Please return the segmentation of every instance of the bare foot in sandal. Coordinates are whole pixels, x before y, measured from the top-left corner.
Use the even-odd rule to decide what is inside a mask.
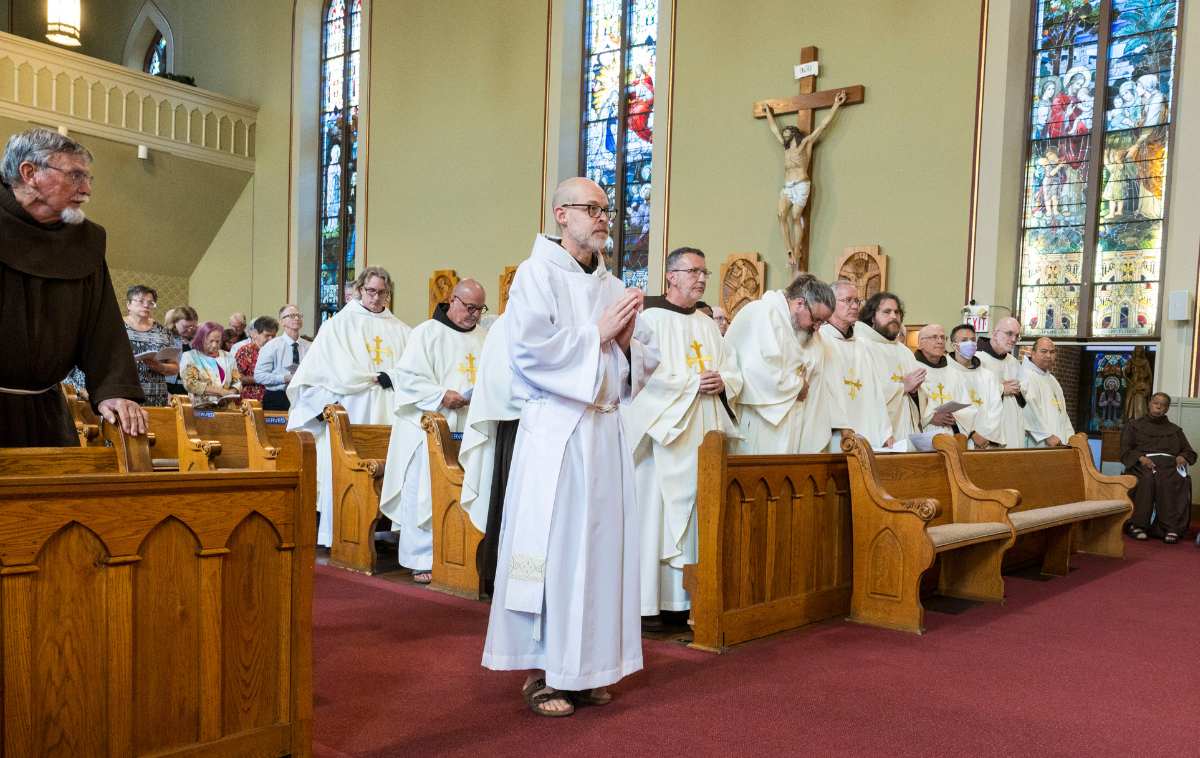
[[[597,687],[589,690],[577,691],[571,693],[572,703],[595,706],[601,706],[606,705],[612,701],[613,697],[611,693],[604,687]]]
[[[413,577],[413,581],[418,584],[430,584],[432,576],[431,571],[426,570],[424,571],[414,571],[412,575]]]
[[[535,714],[551,717],[568,716],[574,712],[574,707],[565,691],[560,691],[550,687],[545,682],[545,675],[543,671],[535,670],[530,672],[525,684],[522,689],[522,694],[530,708]]]

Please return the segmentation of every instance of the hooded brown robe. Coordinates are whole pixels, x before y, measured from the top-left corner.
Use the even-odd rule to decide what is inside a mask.
[[[1171,532],[1182,537],[1189,528],[1191,501],[1191,477],[1178,474],[1176,456],[1182,455],[1189,465],[1195,465],[1197,458],[1182,429],[1164,416],[1158,419],[1145,416],[1125,423],[1121,437],[1121,463],[1126,466],[1126,472],[1137,477],[1138,483],[1130,494],[1135,506],[1129,524],[1145,531],[1151,536],[1160,538]],[[1155,472],[1140,462],[1142,456],[1149,457],[1155,466]]]
[[[102,227],[86,219],[82,224],[40,224],[17,200],[9,186],[0,184],[0,325],[0,348],[5,356],[0,365],[0,447],[54,447],[79,445],[73,420],[59,385],[75,365],[83,372],[93,408],[106,399],[121,398],[142,401],[143,393],[105,259],[106,235]]]

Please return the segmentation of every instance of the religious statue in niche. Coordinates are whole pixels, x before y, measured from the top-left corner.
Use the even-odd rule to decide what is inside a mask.
[[[761,299],[765,284],[765,263],[760,261],[757,252],[748,254],[730,254],[727,263],[721,264],[721,277],[720,304],[732,319],[740,309],[750,302]]]
[[[429,318],[432,318],[437,304],[442,303],[449,303],[452,292],[459,280],[454,270],[440,270],[434,272],[434,276],[429,281]]]
[[[1125,366],[1123,372],[1127,387],[1123,418],[1129,420],[1140,418],[1148,413],[1148,403],[1151,392],[1152,369],[1149,362],[1145,355],[1145,347],[1139,346],[1134,349],[1132,357]]]
[[[843,256],[835,260],[833,279],[853,282],[856,286],[859,298],[864,300],[881,291],[887,291],[888,256],[880,254],[880,245],[845,247]]]

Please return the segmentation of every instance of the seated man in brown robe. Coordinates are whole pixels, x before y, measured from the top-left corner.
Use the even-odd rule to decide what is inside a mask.
[[[33,129],[10,137],[0,163],[0,321],[6,327],[0,342],[6,359],[0,365],[0,447],[62,447],[79,445],[73,420],[59,385],[75,365],[84,373],[88,398],[97,413],[135,436],[146,432],[146,413],[137,404],[144,396],[105,258],[106,234],[103,228],[85,218],[81,207],[91,195],[90,151],[75,141],[47,129]]]
[[[1139,482],[1130,494],[1135,507],[1128,526],[1130,536],[1138,540],[1145,540],[1150,536],[1163,539],[1165,543],[1176,544],[1189,527],[1191,500],[1191,478],[1187,474],[1187,466],[1195,464],[1197,457],[1180,427],[1166,418],[1172,398],[1164,393],[1155,393],[1149,404],[1149,415],[1125,423],[1121,439],[1121,461],[1126,467],[1126,473],[1135,475]]]

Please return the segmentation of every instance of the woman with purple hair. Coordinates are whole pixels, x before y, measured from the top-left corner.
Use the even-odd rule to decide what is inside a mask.
[[[215,407],[228,399],[238,399],[241,388],[241,377],[232,356],[221,348],[224,335],[222,326],[214,322],[205,322],[198,327],[191,342],[193,349],[183,355],[180,360],[180,376],[194,408]]]

